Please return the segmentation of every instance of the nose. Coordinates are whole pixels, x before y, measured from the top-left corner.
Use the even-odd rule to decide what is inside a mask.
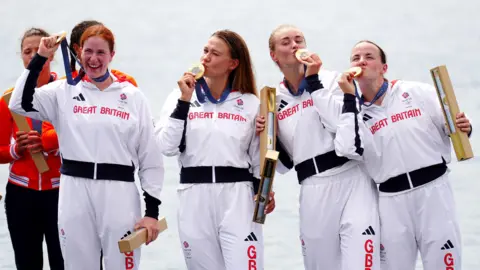
[[[90,61],[97,60],[97,54],[95,53],[91,53],[93,54],[87,55],[89,56],[85,58],[88,59]]]
[[[366,61],[365,57],[361,57],[358,64],[360,65],[358,66],[362,66],[362,67],[367,65],[367,61]]]
[[[208,53],[206,53],[202,55],[201,59],[201,63],[203,64],[207,62],[210,62],[211,58],[210,60],[210,54]]]
[[[297,42],[293,41],[292,44],[292,49],[295,50],[299,49],[299,44]]]

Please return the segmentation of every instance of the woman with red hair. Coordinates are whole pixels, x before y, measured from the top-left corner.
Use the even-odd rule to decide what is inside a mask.
[[[79,71],[76,70],[76,61],[75,57],[78,57],[79,54],[81,54],[80,40],[83,34],[89,27],[97,25],[104,25],[100,22],[95,20],[86,20],[80,22],[73,27],[71,31],[70,38],[69,48],[70,54],[70,68],[72,72],[72,77],[76,77],[79,75]],[[125,80],[129,82],[135,86],[138,87],[136,80],[131,76],[123,72],[118,70],[112,69],[111,71],[112,75],[121,80]]]
[[[156,239],[158,234],[157,223],[161,191],[163,183],[163,160],[154,138],[154,129],[148,103],[143,93],[129,82],[111,75],[108,67],[115,54],[113,33],[103,25],[97,25],[88,28],[81,37],[81,52],[79,58],[86,74],[78,84],[72,86],[65,80],[55,82],[36,89],[36,79],[43,63],[58,49],[57,36],[42,38],[38,52],[18,80],[8,108],[15,112],[36,119],[50,121],[57,129],[62,157],[61,176],[62,186],[59,197],[59,217],[60,240],[66,268],[71,269],[98,269],[100,255],[102,250],[106,269],[138,269],[140,249],[124,254],[119,253],[117,242],[127,233],[142,227],[147,229],[148,235],[147,244]],[[144,194],[146,207],[145,217],[141,218],[139,193],[134,181],[136,168]]]

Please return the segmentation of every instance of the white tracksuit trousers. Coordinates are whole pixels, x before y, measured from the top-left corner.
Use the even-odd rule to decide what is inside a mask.
[[[118,241],[129,231],[133,232],[134,224],[141,219],[140,199],[137,187],[134,182],[128,182],[105,180],[95,180],[62,175],[59,199],[59,208],[58,215],[60,242],[66,270],[100,270],[101,249],[103,251],[105,270],[119,270],[124,269],[129,270],[138,269],[140,258],[140,248],[130,253],[123,254],[119,252]]]
[[[313,176],[304,180],[301,187],[300,202],[300,237],[304,259],[305,270],[356,270],[361,269],[367,270],[380,269],[380,231],[378,209],[378,193],[374,182],[368,178],[363,169],[359,165],[336,175],[323,177]]]
[[[408,191],[393,194],[380,192],[379,204],[381,223],[381,241],[382,245],[381,258],[381,270],[411,270],[415,269],[417,254],[420,250],[424,270],[461,270],[461,237],[456,215],[453,192],[446,173],[442,176],[424,185]]]
[[[191,270],[263,270],[263,237],[261,225],[252,222],[254,210],[253,191],[252,184],[248,182],[238,182],[235,183],[181,184],[178,190],[179,201],[178,220],[178,226],[181,243],[187,268]]]

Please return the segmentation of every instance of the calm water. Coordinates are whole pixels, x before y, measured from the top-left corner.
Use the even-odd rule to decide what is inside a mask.
[[[480,58],[477,52],[480,48],[479,19],[480,2],[471,0],[458,2],[425,0],[421,2],[411,0],[390,2],[386,1],[296,1],[266,0],[262,1],[244,0],[241,4],[228,1],[124,1],[83,1],[76,3],[57,0],[40,1],[28,0],[0,0],[0,56],[3,62],[0,68],[0,89],[6,89],[12,86],[22,70],[19,51],[21,34],[30,26],[42,27],[51,32],[68,31],[78,22],[85,19],[101,20],[116,34],[117,50],[112,67],[133,75],[150,100],[153,113],[158,116],[165,97],[176,85],[176,81],[191,63],[198,60],[205,42],[215,30],[228,28],[241,34],[248,43],[254,63],[259,87],[276,83],[282,77],[268,56],[268,37],[273,28],[282,23],[292,23],[303,29],[310,49],[319,53],[326,69],[343,70],[347,68],[350,49],[360,39],[372,39],[387,51],[390,79],[406,79],[431,83],[429,68],[439,65],[447,64],[462,111],[466,111],[475,125],[471,141],[476,153],[480,153],[480,106],[475,87],[480,84],[478,65]],[[265,269],[303,269],[302,258],[298,237],[298,186],[293,172],[276,178],[277,210],[268,218],[265,228]],[[471,270],[480,269],[480,196],[480,160],[474,159],[460,163],[455,161],[450,165],[463,237],[463,269]],[[176,223],[178,167],[175,159],[168,158],[161,214],[167,217],[170,229],[162,234],[155,243],[144,249],[141,264],[142,269],[185,269]],[[3,211],[0,215],[0,269],[15,269],[12,250]],[[8,166],[3,164],[0,168],[0,192],[4,195]],[[59,52],[51,69],[63,75],[61,56]]]

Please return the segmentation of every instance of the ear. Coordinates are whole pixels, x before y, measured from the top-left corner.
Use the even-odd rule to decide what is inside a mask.
[[[112,61],[115,54],[115,51],[112,51],[111,54],[111,61]]]
[[[388,69],[388,65],[387,64],[383,64],[382,70],[384,75],[386,72],[387,74]]]
[[[231,65],[230,66],[230,70],[233,70],[238,67],[239,64],[239,60],[237,59],[232,59]]]
[[[275,53],[272,51],[270,51],[270,55],[272,60],[276,63],[278,63],[278,59],[276,57]]]

